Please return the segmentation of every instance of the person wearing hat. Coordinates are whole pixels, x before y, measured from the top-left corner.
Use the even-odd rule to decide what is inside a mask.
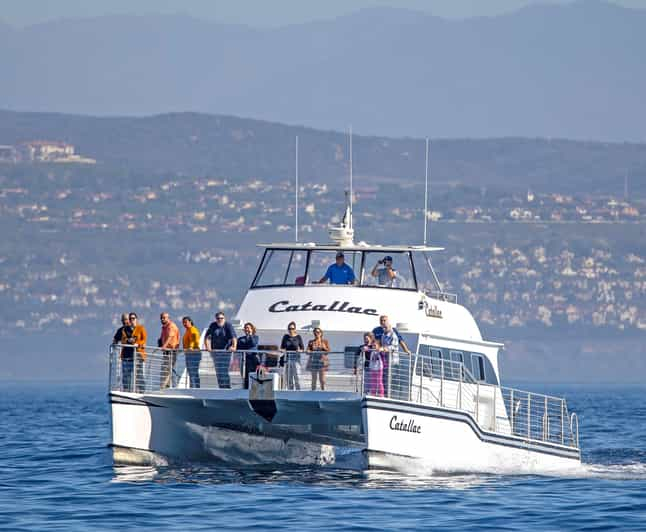
[[[355,275],[351,267],[344,262],[344,255],[342,251],[336,253],[336,259],[335,263],[329,266],[325,274],[318,282],[323,284],[329,280],[331,284],[341,285],[354,284],[355,280]]]
[[[372,270],[371,275],[378,278],[378,286],[392,287],[397,275],[397,273],[392,264],[393,261],[391,256],[386,256],[381,260],[379,260]]]

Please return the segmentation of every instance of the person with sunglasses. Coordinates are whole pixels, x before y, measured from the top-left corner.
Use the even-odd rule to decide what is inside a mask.
[[[122,391],[130,391],[131,386],[133,362],[134,358],[134,347],[121,347],[119,356],[121,363]],[[122,326],[118,328],[113,337],[113,345],[120,344],[128,344],[127,339],[132,337],[133,328],[130,325],[129,317],[127,313],[123,313],[121,316],[121,322]]]
[[[287,389],[291,390],[300,390],[300,381],[299,377],[301,360],[300,352],[304,351],[304,343],[301,336],[296,331],[296,323],[293,321],[288,324],[288,333],[283,336],[281,343],[280,348],[285,354],[282,356],[286,358]]]
[[[231,352],[235,352],[237,348],[237,340],[233,326],[230,323],[226,322],[224,313],[218,312],[215,316],[215,321],[210,324],[205,336],[205,345],[207,350],[211,351],[211,354],[216,372],[218,387],[227,389],[231,388],[229,369],[231,358]]]
[[[325,376],[329,363],[329,355],[330,347],[328,341],[323,338],[323,331],[318,327],[313,329],[314,338],[308,342],[307,350],[310,354],[306,367],[311,373],[311,390],[316,390],[317,376],[321,386],[321,390],[325,390]]]
[[[145,348],[147,339],[147,332],[144,326],[138,322],[138,317],[136,313],[132,312],[128,315],[130,328],[128,329],[124,328],[122,343],[131,345],[135,348],[132,351],[132,357],[129,362],[129,367],[126,369],[129,375],[124,375],[124,382],[127,382],[127,388],[123,391],[132,391],[131,381],[133,369],[135,373],[135,390],[139,393],[145,390],[144,370],[143,367],[146,356]]]
[[[243,328],[244,334],[237,339],[237,349],[244,352],[244,367],[240,367],[244,382],[244,388],[248,390],[249,384],[249,374],[255,372],[260,364],[260,356],[257,350],[259,342],[259,338],[256,334],[256,327],[250,322],[245,323]]]

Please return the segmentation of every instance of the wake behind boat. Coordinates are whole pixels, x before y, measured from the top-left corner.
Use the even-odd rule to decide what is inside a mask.
[[[334,463],[347,456],[360,456],[362,467],[397,467],[401,463],[419,462],[437,472],[554,472],[580,465],[577,415],[569,413],[565,399],[503,387],[497,360],[502,344],[484,340],[471,313],[457,302],[457,295],[443,292],[432,266],[431,255],[443,248],[424,246],[385,246],[354,243],[350,205],[343,222],[330,230],[330,244],[300,243],[262,245],[264,253],[255,276],[232,323],[237,327],[246,322],[255,324],[261,344],[252,351],[206,351],[202,342],[198,366],[186,368],[186,362],[196,351],[172,351],[146,346],[133,355],[145,359],[141,373],[123,374],[122,353],[127,346],[117,344],[110,347],[110,396],[114,461],[145,464],[159,454],[174,459],[215,458],[239,464],[277,463]],[[403,340],[396,349],[384,350],[379,361],[367,358],[359,348],[365,331],[371,331],[386,314]],[[303,338],[321,329],[330,345],[324,357],[315,353],[285,353],[279,349],[286,326],[292,320]],[[324,284],[327,267],[341,257],[356,275],[353,284]],[[245,368],[250,354],[262,362],[261,368]],[[314,389],[312,381],[323,374],[326,389]],[[383,273],[385,261],[397,269],[395,278]],[[434,284],[434,290],[425,289],[424,275]],[[165,379],[173,363],[175,378]],[[291,363],[297,355],[301,363]]]

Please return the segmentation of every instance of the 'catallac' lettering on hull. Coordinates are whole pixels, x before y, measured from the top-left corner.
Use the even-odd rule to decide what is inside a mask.
[[[410,432],[420,434],[421,432],[421,425],[416,425],[413,419],[398,421],[397,415],[393,415],[391,419],[389,424],[390,430]]]
[[[269,306],[268,310],[273,313],[286,312],[318,311],[333,312],[341,312],[374,316],[378,316],[377,310],[370,308],[363,308],[359,306],[351,306],[350,302],[344,301],[345,302],[334,301],[331,305],[321,304],[315,304],[311,301],[301,304],[292,304],[287,300],[283,300],[275,303]]]

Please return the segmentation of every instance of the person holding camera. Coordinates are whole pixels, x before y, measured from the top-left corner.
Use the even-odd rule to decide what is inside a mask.
[[[379,260],[372,270],[371,275],[378,278],[377,282],[379,286],[392,287],[397,277],[397,273],[393,266],[393,260],[391,256],[386,256],[381,260]]]

